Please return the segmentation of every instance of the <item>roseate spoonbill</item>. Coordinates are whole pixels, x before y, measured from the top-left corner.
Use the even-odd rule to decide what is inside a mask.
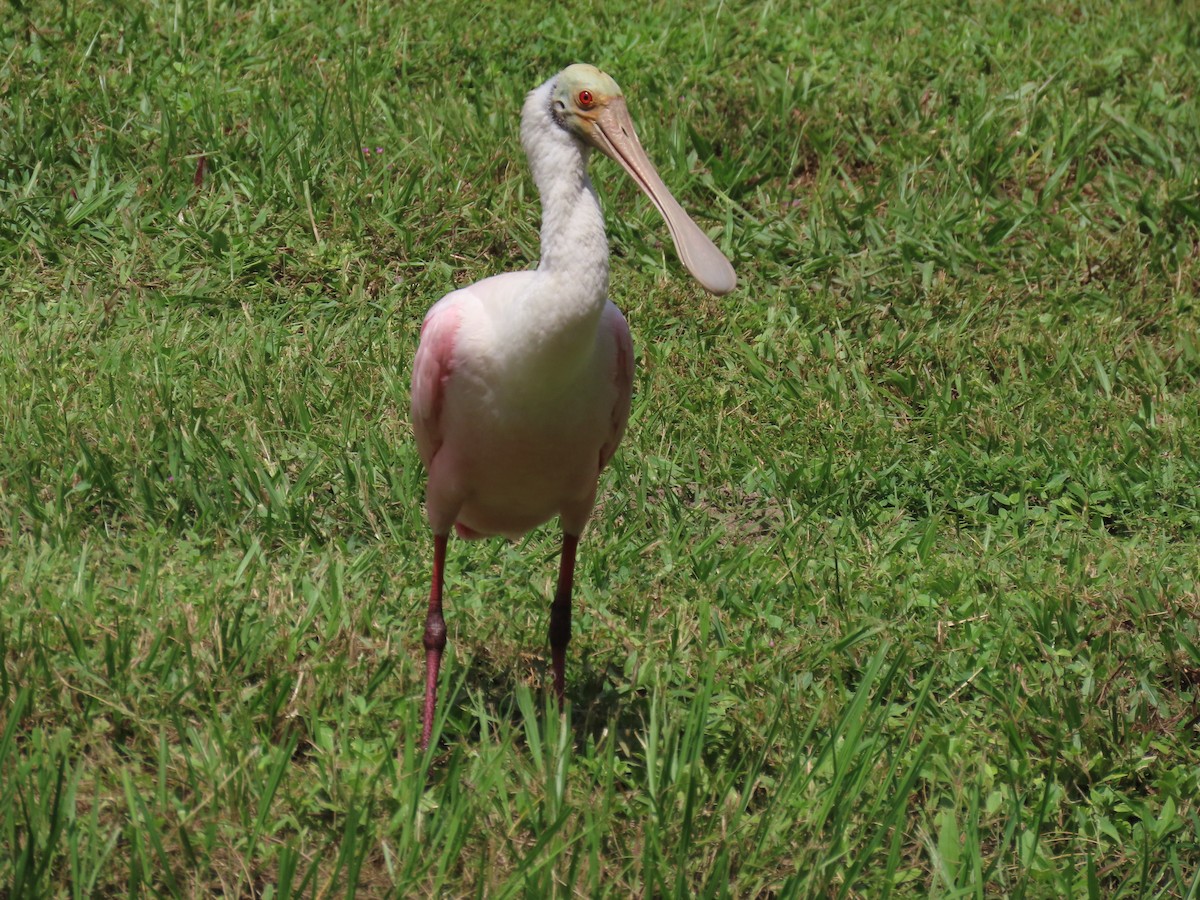
[[[608,251],[601,209],[586,172],[589,148],[597,148],[623,166],[661,212],[682,262],[701,285],[717,295],[733,291],[737,280],[731,264],[669,194],[639,142],[620,89],[612,78],[593,66],[576,63],[528,94],[522,111],[521,138],[542,203],[541,256],[537,269],[496,275],[446,295],[425,316],[412,377],[412,421],[419,453],[427,471],[426,511],[434,539],[432,581],[425,629],[426,677],[422,746],[428,745],[435,711],[437,682],[446,633],[442,607],[443,577],[448,537],[452,527],[465,539],[501,534],[514,539],[558,514],[563,531],[559,576],[549,624],[554,691],[563,702],[565,653],[570,634],[571,599],[577,544],[593,507],[599,475],[621,441],[630,409],[634,350],[623,314],[607,299]]]

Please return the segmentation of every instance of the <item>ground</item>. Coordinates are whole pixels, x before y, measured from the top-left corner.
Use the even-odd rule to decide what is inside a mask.
[[[273,2],[21,3],[0,20],[0,884],[14,896],[832,896],[1197,897],[1200,882],[1200,113],[1200,16],[1189,3],[836,2],[558,5]],[[738,292],[706,296],[681,269],[657,213],[613,163],[592,162],[613,245],[611,296],[631,320],[638,366],[631,424],[582,545],[565,717],[549,705],[546,631],[559,537],[551,525],[518,542],[450,543],[447,590],[449,640],[436,747],[419,753],[423,617],[431,549],[421,507],[423,476],[406,416],[409,370],[424,309],[456,285],[536,263],[538,210],[516,137],[523,93],[573,61],[597,63],[622,84],[645,147],[680,200],[736,264]]]

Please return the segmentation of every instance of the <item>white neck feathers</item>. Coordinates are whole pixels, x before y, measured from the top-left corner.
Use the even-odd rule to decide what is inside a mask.
[[[587,173],[588,147],[557,122],[551,110],[554,78],[528,94],[522,113],[521,138],[542,203],[541,258],[538,270],[562,282],[572,296],[561,299],[601,309],[607,293],[608,249],[601,209]]]

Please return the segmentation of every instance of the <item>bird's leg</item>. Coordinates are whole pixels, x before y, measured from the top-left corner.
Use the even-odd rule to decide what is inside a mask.
[[[552,659],[553,683],[555,692],[560,705],[564,702],[565,688],[565,654],[571,631],[571,611],[574,574],[578,536],[563,532],[559,576],[555,597],[551,607],[549,631]]]
[[[438,678],[442,654],[447,642],[445,625],[442,610],[443,576],[448,538],[448,534],[434,534],[434,554],[431,589],[424,635],[426,670],[426,684],[421,749],[427,748],[431,735],[436,702]]]

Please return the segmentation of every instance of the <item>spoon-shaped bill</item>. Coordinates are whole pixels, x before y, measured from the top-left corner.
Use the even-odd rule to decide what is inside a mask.
[[[623,166],[656,206],[665,220],[681,261],[697,281],[711,293],[719,295],[728,293],[736,287],[736,275],[730,262],[676,201],[659,176],[639,141],[623,98],[612,98],[596,118],[591,137],[600,150]]]

